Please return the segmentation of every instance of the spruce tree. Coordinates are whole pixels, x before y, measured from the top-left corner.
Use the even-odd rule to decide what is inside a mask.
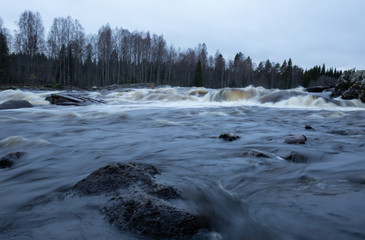
[[[8,44],[7,43],[6,37],[0,30],[0,84],[7,83],[9,79],[9,60],[10,60]]]
[[[324,63],[321,70],[321,75],[326,75],[326,68]]]
[[[203,80],[202,65],[200,59],[197,64],[196,70],[195,73],[194,82],[194,86],[199,87],[203,87]]]

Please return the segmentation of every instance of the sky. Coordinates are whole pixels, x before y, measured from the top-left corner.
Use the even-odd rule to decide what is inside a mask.
[[[269,59],[273,62],[281,64],[285,59],[291,58],[294,64],[306,69],[326,63],[326,67],[334,67],[342,70],[354,68],[358,70],[365,69],[365,0],[359,0],[101,0],[0,0],[0,16],[3,20],[4,26],[12,31],[18,28],[16,24],[21,13],[28,10],[40,13],[47,35],[54,18],[70,16],[80,21],[87,35],[97,33],[100,27],[108,23],[112,28],[121,27],[130,31],[148,31],[152,34],[163,35],[168,44],[178,49],[184,50],[197,47],[199,43],[205,43],[210,54],[214,56],[217,50],[228,60],[232,60],[237,52],[242,52],[246,57],[250,56],[256,64]]]

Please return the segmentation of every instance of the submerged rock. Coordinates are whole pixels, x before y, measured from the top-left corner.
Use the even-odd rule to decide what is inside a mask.
[[[299,152],[293,151],[289,151],[287,152],[281,153],[280,156],[281,157],[286,160],[291,162],[298,163],[309,163],[310,161],[308,156],[303,154]]]
[[[104,101],[83,96],[75,94],[67,93],[68,94],[59,93],[57,94],[50,94],[52,95],[46,97],[46,100],[50,102],[51,104],[69,106],[67,105],[79,106],[83,106],[96,103],[104,103]]]
[[[314,128],[309,125],[305,125],[305,129],[308,130],[314,130]]]
[[[304,135],[294,135],[290,134],[285,136],[284,137],[284,142],[288,144],[305,144],[307,140],[306,136]]]
[[[8,168],[12,166],[16,160],[17,160],[22,157],[25,153],[26,152],[13,152],[3,156],[0,160],[0,168]]]
[[[29,108],[33,107],[33,105],[27,101],[23,100],[10,100],[5,102],[1,104],[0,105],[0,109],[10,109],[25,108]]]
[[[269,158],[271,157],[267,154],[256,150],[250,150],[248,151],[243,153],[243,156],[246,157],[264,158]]]
[[[176,200],[180,201],[184,200],[174,187],[161,184],[156,182],[154,176],[160,173],[154,166],[147,164],[130,162],[109,165],[101,168],[92,173],[84,179],[80,181],[73,187],[73,191],[81,196],[90,195],[104,195],[110,198],[105,204],[102,212],[110,222],[119,229],[123,231],[128,231],[157,239],[166,238],[180,239],[192,236],[202,230],[210,228],[210,224],[202,217],[194,215],[185,209],[176,206]]]
[[[219,138],[224,140],[227,141],[232,141],[237,140],[241,137],[233,134],[227,133],[223,133],[225,134],[221,134],[219,137]]]
[[[351,176],[346,178],[348,181],[353,183],[360,184],[364,184],[365,186],[365,175],[358,175],[356,176]]]

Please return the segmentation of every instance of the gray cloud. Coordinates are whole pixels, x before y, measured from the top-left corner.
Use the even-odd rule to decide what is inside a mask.
[[[131,1],[105,0],[101,1],[87,0],[65,0],[61,1],[39,0],[19,0],[2,3],[0,14],[4,21],[4,25],[12,30],[15,26],[14,22],[18,20],[20,14],[27,9],[40,12],[47,32],[55,17],[70,15],[80,21],[87,33],[97,33],[99,27],[107,23],[114,27],[122,27],[131,30],[147,31],[158,34],[163,34],[168,43],[183,49],[192,48],[203,42],[207,45],[209,52],[213,55],[217,49],[228,59],[232,59],[237,52],[241,51],[247,56],[251,56],[256,63],[269,59],[281,63],[285,59],[292,58],[294,63],[305,68],[324,63],[328,66],[332,66],[342,69],[352,68],[365,69],[365,45],[363,40],[365,36],[365,19],[362,14],[365,7],[365,0],[338,0],[334,1],[326,0],[257,0],[253,1],[243,0],[182,0],[178,1],[168,0],[135,0]]]

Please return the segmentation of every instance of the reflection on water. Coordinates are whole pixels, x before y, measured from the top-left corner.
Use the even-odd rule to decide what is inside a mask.
[[[109,103],[79,107],[67,107],[44,104],[43,99],[49,92],[0,91],[0,103],[10,99],[23,99],[28,97],[35,107],[30,109],[0,110],[0,157],[10,152],[21,151],[28,152],[9,169],[0,169],[0,239],[142,239],[138,236],[117,231],[100,215],[100,198],[76,199],[68,195],[69,188],[93,171],[111,162],[132,161],[151,163],[161,170],[158,180],[179,187],[190,201],[190,208],[211,219],[215,232],[210,239],[365,239],[365,218],[361,211],[365,208],[365,193],[363,181],[365,174],[365,161],[363,151],[365,144],[364,106],[357,101],[329,100],[325,97],[307,96],[299,89],[289,92],[250,87],[236,90],[213,90],[177,88],[132,90],[124,92],[86,93],[93,97],[103,98]],[[282,140],[286,134],[305,135],[309,141],[304,145],[289,145]],[[241,136],[239,140],[227,143],[216,137],[223,133],[231,133]],[[300,162],[284,160],[286,154],[294,154]],[[246,153],[250,151],[261,152],[267,156]],[[305,125],[312,126],[310,130],[305,130]]]

